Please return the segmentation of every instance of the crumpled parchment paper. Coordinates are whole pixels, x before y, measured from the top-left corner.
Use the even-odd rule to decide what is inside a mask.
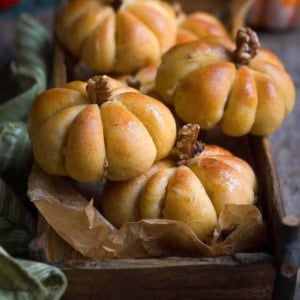
[[[266,230],[260,210],[254,205],[227,205],[220,215],[214,234],[208,244],[200,241],[190,228],[182,222],[162,219],[142,220],[135,222],[127,222],[119,229],[114,228],[93,205],[93,199],[86,199],[66,178],[48,175],[38,167],[34,166],[28,180],[28,195],[37,208],[39,212],[60,237],[64,240],[74,249],[87,258],[100,260],[118,258],[140,258],[176,255],[181,256],[215,256],[230,255],[237,252],[255,251],[260,249],[266,240]]]

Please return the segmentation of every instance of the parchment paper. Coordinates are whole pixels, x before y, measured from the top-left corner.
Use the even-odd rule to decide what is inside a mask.
[[[214,234],[209,243],[205,243],[198,239],[191,229],[182,222],[162,219],[142,220],[135,222],[127,222],[119,229],[114,228],[93,205],[93,199],[87,199],[76,190],[69,181],[62,177],[48,175],[35,165],[29,177],[28,186],[28,195],[40,213],[61,238],[65,240],[69,245],[86,257],[99,260],[118,258],[139,258],[175,255],[180,256],[215,256],[230,255],[237,252],[257,251],[262,247],[266,239],[266,231],[262,216],[258,208],[253,205],[228,205],[220,215]]]

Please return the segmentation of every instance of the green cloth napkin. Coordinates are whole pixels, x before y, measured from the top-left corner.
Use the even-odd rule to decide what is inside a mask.
[[[27,260],[13,258],[0,246],[0,299],[11,300],[55,300],[60,299],[66,289],[67,283],[65,275],[58,268],[42,263],[35,262]]]
[[[17,96],[0,105],[0,192],[0,246],[4,247],[11,255],[22,257],[28,257],[28,242],[34,237],[35,231],[35,220],[34,215],[35,211],[30,211],[33,207],[27,197],[27,179],[32,163],[33,159],[31,147],[27,131],[27,116],[30,108],[37,95],[46,89],[48,81],[49,67],[49,62],[51,61],[52,43],[50,35],[44,26],[28,14],[22,14],[17,21],[16,32],[16,54],[14,59],[11,64],[11,69],[17,81],[20,92]]]
[[[26,257],[28,254],[28,244],[35,234],[36,223],[35,219],[28,209],[26,209],[22,201],[17,197],[12,189],[0,177],[0,246],[4,247],[11,255],[22,257]]]
[[[16,56],[14,60],[11,64],[11,68],[12,72],[20,84],[22,92],[13,98],[0,105],[0,122],[11,121],[21,121],[26,122],[29,109],[33,101],[39,93],[43,91],[47,87],[49,63],[51,61],[52,45],[50,35],[43,25],[29,15],[23,13],[17,21],[16,38]]]
[[[60,299],[66,289],[67,281],[65,275],[56,267],[43,263],[26,260],[23,258],[28,256],[28,244],[35,235],[36,220],[28,207],[22,193],[26,196],[27,187],[23,186],[22,182],[27,180],[27,175],[32,158],[32,152],[27,132],[27,116],[30,108],[37,95],[46,89],[50,57],[52,50],[50,37],[44,26],[28,15],[22,15],[17,23],[16,42],[16,57],[11,65],[11,69],[19,84],[21,92],[15,97],[0,105],[0,139],[1,145],[0,166],[0,300],[53,300]]]
[[[17,196],[29,203],[27,195],[27,180],[34,160],[30,141],[27,129],[27,124],[20,122],[0,122],[0,176],[5,182],[7,184],[11,186]]]

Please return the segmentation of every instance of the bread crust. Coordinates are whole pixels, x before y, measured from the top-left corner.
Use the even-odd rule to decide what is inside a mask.
[[[279,128],[287,115],[292,111],[295,101],[295,87],[293,81],[276,55],[267,49],[260,48],[257,55],[246,65],[238,65],[234,59],[234,46],[232,42],[223,37],[210,36],[197,41],[193,41],[175,46],[164,54],[161,64],[158,68],[155,80],[155,86],[163,101],[174,106],[178,117],[187,123],[198,123],[202,129],[209,129],[219,126],[225,134],[232,136],[242,136],[249,133],[262,136],[269,135]]]
[[[147,65],[159,63],[162,54],[175,44],[177,29],[175,13],[169,4],[161,1],[153,0],[124,0],[118,9],[114,10],[111,6],[101,3],[101,1],[93,0],[84,1],[78,0],[74,0],[66,5],[59,14],[56,24],[56,31],[59,42],[71,52],[73,56],[80,58],[91,68],[102,73],[108,73],[115,72],[125,74],[133,72]]]
[[[118,228],[128,221],[137,221],[141,219],[156,219],[161,218],[181,221],[188,225],[202,241],[211,236],[216,225],[218,216],[227,204],[255,204],[257,192],[257,181],[254,171],[248,163],[225,149],[215,145],[206,145],[203,151],[195,157],[187,161],[186,165],[176,166],[174,162],[170,165],[163,160],[155,164],[151,170],[132,180],[125,182],[107,182],[101,198],[101,210],[104,216]]]
[[[224,25],[213,15],[207,12],[202,12],[198,11],[181,17],[180,21],[178,25],[178,30],[177,35],[176,44],[184,43],[190,41],[195,40],[211,35],[223,36],[229,38],[229,34]]]
[[[34,155],[38,164],[47,172],[51,174],[69,176],[80,182],[90,182],[100,180],[106,177],[112,180],[128,180],[150,169],[154,162],[167,156],[172,150],[176,137],[176,122],[170,110],[162,103],[152,97],[146,96],[131,88],[107,76],[111,88],[109,99],[102,104],[93,102],[83,90],[86,84],[79,81],[68,83],[66,88],[55,88],[47,90],[38,96],[29,112],[28,125],[30,136],[32,142]]]

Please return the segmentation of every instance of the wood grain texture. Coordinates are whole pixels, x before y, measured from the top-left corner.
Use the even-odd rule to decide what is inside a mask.
[[[275,274],[275,268],[270,257],[263,257],[263,261],[259,261],[260,254],[252,254],[252,258],[257,255],[257,261],[250,263],[241,263],[233,258],[204,259],[190,258],[170,258],[131,260],[122,260],[95,262],[93,266],[63,267],[62,268],[68,279],[68,288],[63,299],[208,299],[244,299],[271,299]]]
[[[38,223],[37,234],[35,238],[31,241],[30,246],[31,257],[39,261],[42,261],[50,263],[54,263],[74,259],[85,261],[87,259],[74,249],[65,241],[60,237],[40,214],[38,217]]]
[[[276,258],[277,274],[273,296],[274,299],[294,299],[294,295],[296,287],[297,273],[300,263],[299,218],[286,214],[277,172],[274,161],[271,147],[269,139],[258,137],[251,137],[252,146],[257,163],[258,174],[260,183],[264,188],[261,197],[264,201],[261,201],[261,206],[268,224],[268,228],[272,246],[270,249]]]

